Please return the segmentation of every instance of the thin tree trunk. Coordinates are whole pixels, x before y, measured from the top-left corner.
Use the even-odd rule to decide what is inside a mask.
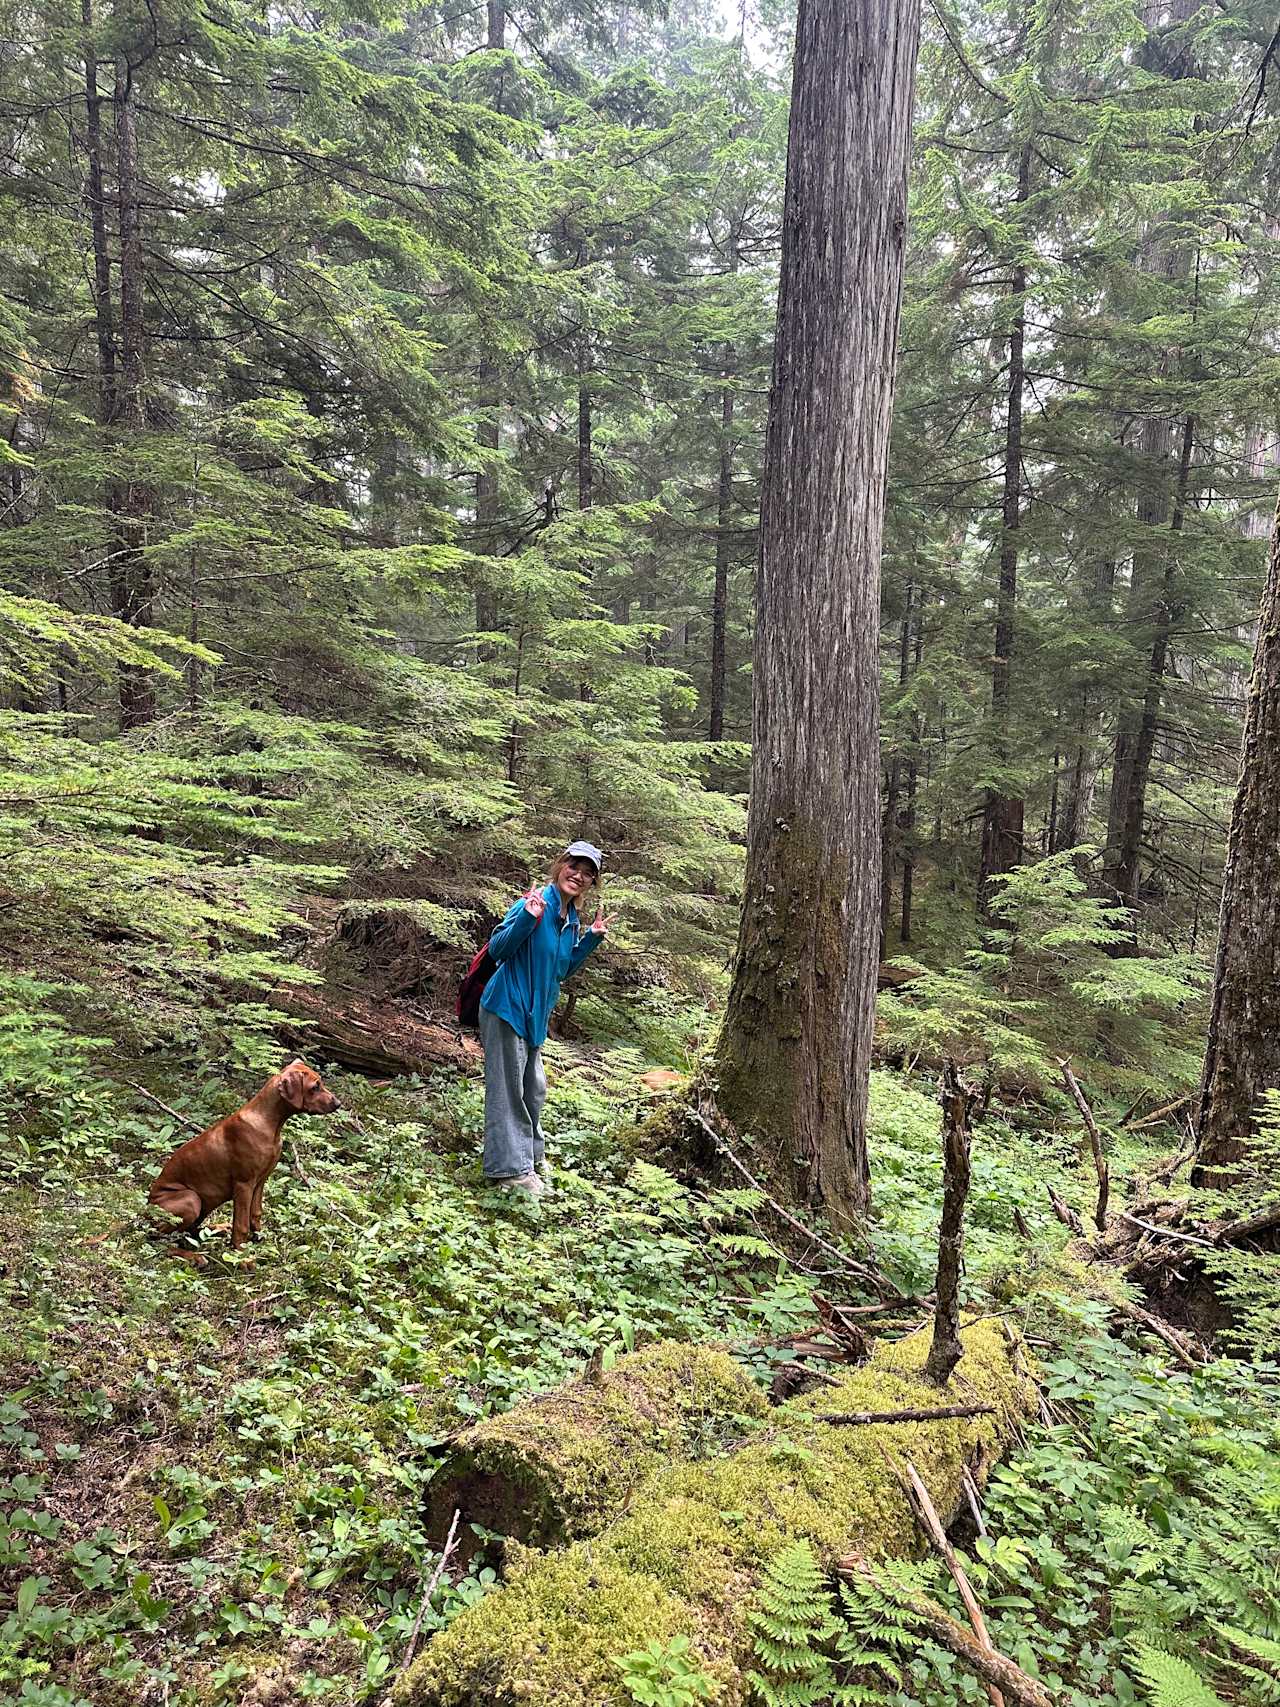
[[[994,645],[991,712],[993,729],[992,758],[999,778],[998,786],[988,790],[984,803],[978,901],[982,916],[988,919],[994,892],[991,879],[1014,869],[1023,856],[1024,801],[1007,791],[1006,776],[1011,757],[1011,690],[1016,621],[1019,538],[1021,519],[1021,472],[1027,272],[1020,260],[1013,268],[1010,297],[1014,305],[1010,332],[1000,562]],[[1015,210],[1025,204],[1030,194],[1031,145],[1028,140],[1020,155]]]
[[[1223,886],[1211,1013],[1197,1124],[1198,1157],[1192,1184],[1225,1184],[1222,1169],[1232,1170],[1248,1153],[1251,1128],[1263,1090],[1280,1087],[1280,507],[1272,532],[1267,578],[1262,599],[1243,734],[1239,780],[1232,813]]]
[[[882,825],[881,884],[881,956],[885,952],[892,901],[893,871],[902,770],[901,758],[895,735],[894,748],[888,766]],[[906,591],[906,606],[902,619],[899,637],[899,687],[905,687],[909,677],[910,643],[914,586],[909,580]]]
[[[726,641],[730,547],[729,530],[733,491],[733,458],[732,431],[734,412],[734,393],[727,384],[721,394],[719,468],[717,499],[717,523],[711,645],[709,737],[716,742],[723,738],[724,707],[726,672]],[[731,376],[734,357],[732,346],[725,346],[726,378]]]
[[[839,6],[800,0],[795,48],[776,345],[763,478],[747,873],[733,981],[714,1068],[719,1104],[734,1124],[753,1132],[776,1191],[826,1210],[846,1226],[869,1207],[869,1181],[865,1119],[877,961],[879,873],[878,648],[879,579],[885,475],[906,228],[906,165],[919,20],[919,0],[863,0]]]
[[[577,365],[578,381],[577,478],[578,508],[585,511],[593,505],[592,403],[588,380],[592,365],[589,341],[585,334],[578,346]]]
[[[115,419],[124,436],[120,447],[127,458],[135,457],[148,419],[145,385],[144,265],[141,226],[138,154],[129,68],[122,61],[117,70],[114,96],[120,267],[120,366]],[[153,498],[145,484],[132,475],[118,482],[114,496],[116,533],[110,577],[113,614],[136,628],[152,623],[154,585],[144,551]],[[119,700],[121,728],[132,729],[153,720],[156,709],[154,684],[150,672],[136,665],[120,666]]]
[[[1176,537],[1182,530],[1194,437],[1194,420],[1188,415],[1184,427],[1173,508],[1166,536],[1163,569],[1158,587],[1153,587],[1149,611],[1151,626],[1151,648],[1140,715],[1132,737],[1126,741],[1122,794],[1117,802],[1113,797],[1114,840],[1109,832],[1109,852],[1113,859],[1107,874],[1118,898],[1131,908],[1136,907],[1147,787],[1163,695],[1177,571]],[[1117,744],[1117,766],[1120,770],[1120,748]]]
[[[918,711],[913,713],[911,740],[906,770],[906,802],[902,825],[902,885],[900,923],[900,941],[904,946],[911,941],[913,895],[915,868],[915,838],[917,819],[917,799],[919,760],[925,729],[924,715]],[[924,591],[920,588],[914,626],[913,669],[918,672],[923,660],[923,615],[921,607]]]

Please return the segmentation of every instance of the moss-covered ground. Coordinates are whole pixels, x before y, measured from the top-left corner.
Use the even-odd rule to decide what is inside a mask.
[[[765,1385],[780,1354],[766,1342],[816,1324],[811,1292],[866,1303],[833,1273],[811,1274],[778,1252],[748,1193],[692,1189],[636,1152],[644,1057],[555,1048],[547,1123],[558,1189],[540,1204],[486,1192],[479,1173],[480,1086],[458,1075],[377,1088],[357,1078],[331,1077],[352,1118],[300,1121],[267,1193],[267,1238],[246,1257],[234,1258],[216,1225],[205,1237],[206,1268],[175,1261],[136,1225],[147,1178],[181,1133],[167,1114],[121,1084],[111,1098],[58,1086],[41,1125],[4,1153],[0,1205],[0,1697],[53,1707],[259,1707],[382,1700],[396,1679],[437,1556],[422,1516],[446,1435],[657,1339],[723,1343]],[[1260,1594],[1250,1577],[1234,1610],[1186,1567],[1187,1524],[1203,1563],[1234,1454],[1266,1453],[1276,1440],[1266,1366],[1222,1365],[1194,1378],[1166,1370],[1156,1344],[1128,1349],[1109,1339],[1048,1207],[1045,1182],[1088,1204],[1076,1141],[1028,1115],[981,1125],[976,1136],[968,1270],[970,1301],[1015,1320],[1033,1342],[1051,1408],[989,1488],[987,1552],[972,1556],[999,1642],[1077,1701],[1128,1702],[1143,1692],[1128,1620],[1176,1611],[1169,1640],[1204,1649],[1212,1616],[1239,1624]],[[925,1085],[878,1074],[873,1104],[876,1221],[866,1236],[905,1291],[928,1286],[939,1184],[936,1107]],[[439,1582],[421,1618],[419,1648],[494,1585],[484,1554]],[[905,1662],[900,1700],[926,1703],[979,1698],[923,1643]],[[150,1085],[182,1114],[204,1124],[251,1087],[221,1079],[174,1084],[159,1074]],[[1276,1499],[1248,1512],[1252,1525],[1278,1524]],[[1157,1611],[1131,1609],[1144,1585]]]

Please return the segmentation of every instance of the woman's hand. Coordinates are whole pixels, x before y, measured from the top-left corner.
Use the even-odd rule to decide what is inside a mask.
[[[589,932],[602,936],[606,935],[611,925],[616,922],[617,914],[606,917],[602,904],[598,909],[595,917],[589,927]]]
[[[545,897],[542,891],[535,887],[526,892],[523,897],[524,907],[535,919],[540,919],[545,911],[546,905]]]

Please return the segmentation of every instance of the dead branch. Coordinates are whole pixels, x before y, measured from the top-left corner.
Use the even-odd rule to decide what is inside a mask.
[[[781,1219],[815,1244],[828,1255],[874,1290],[881,1297],[904,1303],[908,1301],[898,1288],[882,1274],[842,1252],[808,1227],[773,1198],[736,1155],[724,1138],[699,1111],[690,1108],[685,1111],[688,1119],[700,1126],[710,1139],[718,1153],[724,1156],[746,1181]]]
[[[1069,1059],[1057,1058],[1066,1088],[1073,1098],[1081,1115],[1089,1138],[1098,1184],[1098,1196],[1095,1211],[1095,1224],[1099,1232],[1105,1232],[1107,1223],[1106,1215],[1109,1192],[1109,1168],[1103,1153],[1101,1135],[1089,1104],[1071,1068]]]
[[[963,1259],[964,1212],[970,1181],[970,1151],[969,1120],[974,1094],[961,1085],[954,1062],[949,1059],[944,1062],[942,1086],[944,1183],[942,1213],[939,1231],[935,1313],[933,1335],[924,1371],[926,1378],[944,1387],[964,1351],[959,1336],[959,1288]]]
[[[145,1087],[133,1081],[125,1080],[125,1084],[145,1097],[169,1115],[181,1125],[185,1126],[194,1132],[199,1133],[205,1129],[189,1118],[181,1114]]]
[[[984,1615],[965,1572],[946,1534],[930,1495],[912,1462],[908,1458],[905,1462],[906,1477],[913,1506],[933,1545],[945,1562],[963,1602],[975,1636],[985,1649],[995,1651],[985,1624]],[[993,1707],[1004,1707],[1003,1695],[994,1683],[988,1682],[987,1687]]]
[[[426,1588],[416,1614],[400,1669],[402,1675],[408,1670],[413,1658],[425,1612],[446,1568],[449,1559],[456,1546],[456,1534],[460,1518],[460,1511],[455,1509],[443,1550]]]
[[[1084,1226],[1078,1213],[1050,1186],[1046,1186],[1056,1218],[1077,1236],[1084,1236]]]
[[[1135,1131],[1158,1124],[1187,1104],[1196,1093],[1187,1094],[1167,1104],[1138,1120],[1129,1123],[1127,1118],[1122,1124],[1128,1124],[1129,1131]]]
[[[1157,1225],[1141,1219],[1125,1211],[1117,1211],[1119,1218],[1139,1228],[1145,1232],[1161,1237],[1209,1249],[1216,1248],[1214,1242],[1182,1231],[1174,1227]]]
[[[1054,1699],[1043,1686],[1014,1663],[981,1642],[935,1603],[922,1596],[902,1596],[904,1604],[926,1628],[929,1635],[976,1675],[1000,1691],[1006,1699],[1020,1707],[1056,1707]],[[885,1586],[869,1562],[860,1554],[849,1554],[837,1560],[834,1568],[838,1574],[854,1581],[868,1581],[883,1592]]]
[[[1168,1324],[1142,1307],[1128,1301],[1111,1305],[1113,1312],[1124,1316],[1145,1328],[1163,1341],[1173,1352],[1177,1361],[1182,1368],[1193,1372],[1200,1368],[1202,1362],[1193,1353],[1188,1341]]]
[[[975,1416],[994,1413],[994,1406],[980,1404],[963,1404],[929,1409],[902,1409],[880,1412],[857,1412],[816,1414],[814,1420],[825,1423],[855,1425],[910,1422],[915,1423]]]

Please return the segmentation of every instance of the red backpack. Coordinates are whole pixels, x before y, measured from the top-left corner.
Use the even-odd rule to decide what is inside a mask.
[[[497,969],[497,962],[492,958],[487,942],[475,955],[460,985],[456,1007],[457,1018],[462,1025],[473,1028],[478,1026],[481,996],[486,985]]]

